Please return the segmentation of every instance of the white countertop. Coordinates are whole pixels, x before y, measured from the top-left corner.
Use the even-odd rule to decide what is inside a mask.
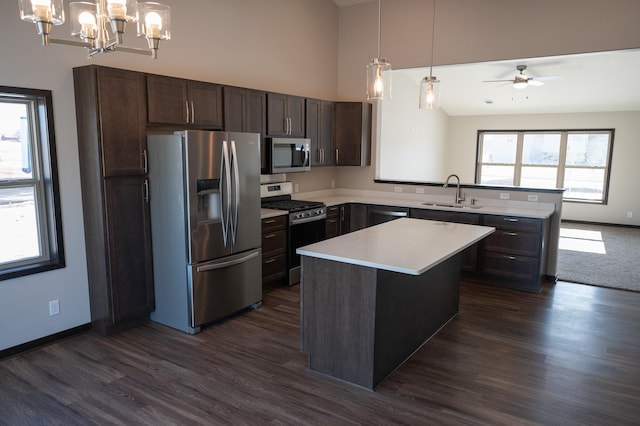
[[[280,216],[288,215],[288,211],[271,209],[261,208],[261,219]]]
[[[433,202],[448,203],[426,195],[419,197],[403,198],[396,196],[385,195],[385,193],[371,194],[376,191],[362,191],[363,195],[345,192],[337,194],[330,191],[311,193],[298,193],[293,195],[294,199],[317,201],[323,202],[328,206],[350,203],[372,204],[402,207],[428,209],[481,214],[508,215],[513,216],[543,219],[549,218],[554,212],[553,206],[546,203],[504,202],[500,204],[495,203],[491,204],[484,200],[479,200],[478,206],[470,206],[466,203],[464,208],[458,207],[432,206],[423,204]]]
[[[413,275],[419,275],[443,261],[456,254],[494,232],[495,228],[490,227],[408,218],[394,220],[296,249],[297,254],[318,258]]]

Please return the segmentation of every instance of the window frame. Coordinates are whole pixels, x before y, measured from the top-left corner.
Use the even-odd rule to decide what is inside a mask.
[[[40,248],[42,252],[41,256],[33,259],[23,259],[0,265],[0,281],[38,273],[65,267],[64,243],[62,229],[57,161],[52,94],[51,90],[46,90],[0,86],[0,98],[5,99],[25,100],[33,102],[29,123],[31,135],[30,144],[32,174],[31,178],[18,181],[0,181],[0,188],[26,187],[33,188]]]
[[[609,133],[609,139],[606,163],[604,170],[603,195],[601,200],[595,200],[576,198],[568,198],[563,192],[563,202],[570,202],[586,204],[608,205],[608,200],[611,168],[613,155],[613,148],[615,136],[615,129],[611,128],[598,128],[596,129],[551,129],[529,130],[477,130],[476,157],[475,183],[480,184],[481,178],[482,166],[486,164],[482,162],[482,151],[483,135],[488,134],[513,134],[517,135],[516,159],[513,165],[514,169],[513,186],[520,187],[521,177],[521,172],[523,167],[523,148],[524,136],[527,134],[560,134],[560,150],[557,168],[556,185],[556,189],[564,188],[565,173],[566,169],[586,169],[590,167],[571,166],[567,167],[566,161],[567,143],[569,134],[591,133],[595,134],[600,133]],[[532,165],[525,165],[524,166],[529,167]],[[539,167],[545,167],[543,164]]]

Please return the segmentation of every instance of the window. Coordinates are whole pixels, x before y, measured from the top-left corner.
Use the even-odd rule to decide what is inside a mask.
[[[567,201],[598,203],[605,204],[607,200],[609,171],[610,167],[614,129],[601,130],[541,131],[480,131],[478,139],[478,155],[476,177],[476,183],[498,186],[504,185],[537,188],[565,188],[563,199]]]
[[[57,169],[56,160],[51,91],[13,88],[0,86],[0,280],[64,267],[62,231],[60,218]]]

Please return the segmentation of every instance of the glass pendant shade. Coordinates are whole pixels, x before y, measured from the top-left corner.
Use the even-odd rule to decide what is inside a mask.
[[[392,71],[390,62],[384,58],[374,58],[367,66],[367,100],[383,100],[391,98],[391,71]]]
[[[419,109],[435,109],[439,108],[440,104],[440,81],[434,76],[430,76],[422,79],[420,85]]]
[[[163,40],[171,40],[170,7],[159,3],[151,2],[140,2],[138,6],[139,15],[138,20],[138,36],[142,36],[148,39]]]
[[[55,25],[60,25],[64,23],[65,19],[62,0],[19,0],[20,16],[21,19],[28,22],[33,23],[43,22]]]
[[[85,2],[73,2],[69,4],[69,8],[71,20],[71,35],[80,37],[82,40],[89,41],[95,39],[97,31],[97,11],[95,3]]]

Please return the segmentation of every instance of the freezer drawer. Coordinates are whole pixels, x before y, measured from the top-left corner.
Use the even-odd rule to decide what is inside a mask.
[[[256,249],[212,261],[187,266],[188,272],[191,310],[190,315],[191,327],[198,327],[206,323],[219,319],[260,302],[262,298],[261,277],[261,249]]]

